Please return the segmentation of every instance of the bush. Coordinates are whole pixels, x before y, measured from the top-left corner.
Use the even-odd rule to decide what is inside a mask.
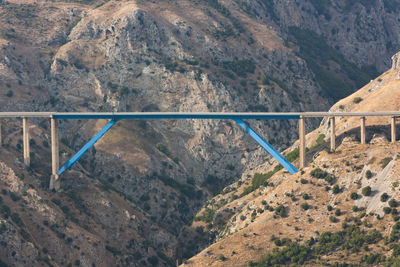
[[[358,194],[356,192],[352,192],[350,196],[351,199],[353,200],[357,200],[358,198]]]
[[[8,92],[6,94],[7,97],[11,98],[14,94],[12,90],[8,90]]]
[[[306,193],[304,193],[302,197],[304,197],[302,198],[306,200],[310,199],[310,196]]]
[[[252,181],[252,187],[253,191],[260,187],[262,185],[266,185],[267,180],[274,174],[271,172],[264,174],[258,173],[254,174]]]
[[[328,205],[327,208],[328,211],[332,211],[332,209],[333,209],[331,205]]]
[[[390,207],[385,207],[384,206],[383,211],[385,214],[390,214],[392,210]]]
[[[362,101],[364,100],[360,97],[356,97],[353,99],[353,103],[357,104],[361,102]]]
[[[365,196],[370,196],[372,191],[370,186],[367,186],[362,189],[362,194]]]
[[[398,204],[396,200],[395,199],[391,199],[388,203],[390,207],[394,208],[398,206]]]
[[[311,206],[307,203],[303,203],[302,202],[301,207],[303,210],[308,210]]]
[[[340,216],[342,214],[340,209],[338,207],[335,211],[335,215],[338,216]]]
[[[367,170],[365,174],[366,178],[368,179],[372,178],[373,175],[371,171],[369,170]]]
[[[116,255],[120,255],[121,253],[119,249],[115,247],[107,245],[105,246],[106,250],[110,251],[114,256]]]
[[[339,194],[341,191],[340,187],[337,185],[335,185],[332,190],[333,194]]]
[[[11,215],[11,219],[19,226],[22,227],[24,225],[18,213],[14,213]]]
[[[380,162],[382,169],[385,168],[392,159],[391,157],[387,157],[383,159],[380,161]]]
[[[275,210],[276,215],[280,215],[282,218],[287,217],[287,212],[286,208],[282,205],[279,205]]]
[[[321,168],[317,168],[313,170],[310,173],[311,176],[320,179],[325,179],[328,183],[333,184],[335,179],[334,178],[332,175],[327,172],[320,169]]]
[[[335,216],[331,215],[330,217],[329,215],[329,220],[334,223],[338,222],[339,221]]]
[[[389,195],[387,193],[383,193],[380,197],[381,202],[385,202],[389,199]]]
[[[161,152],[167,155],[169,154],[168,148],[162,143],[157,143],[156,146],[157,149]]]
[[[308,180],[302,178],[301,181],[300,179],[301,184],[308,184]]]

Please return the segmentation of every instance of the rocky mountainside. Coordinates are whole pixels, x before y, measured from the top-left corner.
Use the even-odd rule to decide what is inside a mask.
[[[351,93],[388,66],[389,55],[400,46],[398,0],[358,1],[221,1],[211,0],[143,1],[62,1],[0,0],[0,111],[275,111],[301,111],[326,110],[337,100]],[[33,164],[25,171],[20,163],[21,141],[19,120],[2,120],[4,141],[0,158],[3,163],[4,179],[18,178],[21,187],[13,188],[4,180],[4,207],[16,208],[23,222],[20,226],[4,214],[5,225],[30,234],[33,239],[29,241],[22,235],[15,236],[18,242],[28,241],[34,254],[15,257],[16,249],[7,246],[0,258],[7,263],[19,265],[17,259],[24,259],[28,265],[39,265],[38,261],[47,261],[52,265],[77,261],[86,266],[91,261],[99,266],[104,259],[98,255],[113,255],[112,264],[140,266],[155,262],[161,265],[170,265],[194,254],[215,238],[206,238],[201,242],[189,244],[185,227],[203,203],[233,181],[267,161],[267,154],[231,122],[199,120],[175,121],[121,121],[80,162],[74,169],[62,177],[62,192],[53,195],[46,192],[49,176],[49,126],[47,120],[32,120]],[[66,160],[104,125],[105,121],[61,121],[61,160]],[[267,140],[281,149],[288,147],[297,137],[296,122],[258,121],[251,123]],[[34,192],[48,208],[32,211],[32,217],[26,217],[17,209],[26,209],[31,200],[13,201],[9,192],[28,199],[27,190]],[[104,215],[86,211],[96,207],[100,190],[109,211]],[[73,228],[78,237],[90,236],[99,241],[86,243],[80,239],[70,242],[68,231]],[[77,250],[65,258],[59,249],[50,250],[54,243]],[[115,226],[116,222],[102,217],[123,219],[126,211],[137,219]],[[44,221],[53,229],[53,235],[34,236],[48,231],[42,230]],[[128,244],[130,234],[138,237],[135,245]],[[316,127],[320,121],[309,120],[308,128]],[[56,215],[53,221],[44,211],[48,209]],[[90,244],[98,244],[99,250],[93,250]]]
[[[279,167],[262,166],[242,179],[225,188],[222,193],[208,201],[196,216],[192,225],[192,231],[215,236],[217,241],[194,257],[186,261],[182,266],[285,266],[289,264],[297,264],[311,266],[333,266],[349,264],[359,264],[363,266],[399,266],[400,260],[398,243],[400,227],[398,209],[400,195],[399,186],[399,142],[390,143],[390,128],[388,124],[389,118],[379,117],[371,117],[367,119],[367,144],[360,144],[359,122],[354,118],[338,117],[336,127],[337,139],[341,142],[335,151],[330,151],[325,140],[329,135],[328,122],[323,122],[321,126],[307,135],[308,154],[312,159],[308,166],[295,175],[291,175]],[[393,67],[352,95],[340,101],[332,107],[330,111],[360,112],[398,110],[399,106],[398,98],[400,93],[397,89],[400,84],[400,68],[396,62],[400,54],[395,54]],[[297,145],[294,145],[286,156],[295,161]]]

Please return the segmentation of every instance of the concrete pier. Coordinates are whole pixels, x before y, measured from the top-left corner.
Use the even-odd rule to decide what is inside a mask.
[[[305,156],[306,152],[305,135],[305,124],[304,117],[302,116],[300,116],[299,123],[299,167],[300,169],[305,167]]]
[[[60,188],[59,177],[57,173],[58,172],[59,164],[59,150],[58,129],[57,120],[53,117],[51,117],[51,143],[52,163],[52,174],[50,178],[50,182],[49,187],[50,190],[57,190]]]
[[[336,140],[335,123],[335,117],[330,117],[331,133],[330,143],[330,147],[331,151],[334,151],[336,149],[336,145],[335,140]]]
[[[396,142],[396,117],[394,116],[392,117],[391,118],[391,141],[392,143]]]
[[[26,117],[23,117],[23,146],[24,158],[24,162],[25,166],[30,166],[30,152],[29,133],[29,129],[28,122]]]
[[[361,117],[360,120],[360,138],[361,144],[365,144],[366,142],[366,119],[365,117]]]

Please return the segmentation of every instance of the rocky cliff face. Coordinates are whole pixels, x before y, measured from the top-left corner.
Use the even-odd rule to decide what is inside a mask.
[[[351,92],[371,77],[364,67],[372,64],[382,70],[391,47],[399,46],[397,12],[387,6],[395,1],[377,1],[375,5],[336,3],[327,2],[322,10],[317,1],[288,2],[282,1],[116,1],[54,2],[4,1],[0,1],[0,95],[0,110],[107,111],[279,111],[326,110],[334,100]],[[188,257],[196,251],[196,246],[182,245],[187,239],[182,228],[207,198],[247,171],[266,161],[268,155],[230,121],[173,121],[119,122],[105,138],[83,160],[74,173],[62,180],[62,190],[82,192],[79,188],[83,184],[71,182],[80,179],[88,187],[92,182],[91,177],[103,184],[104,188],[118,192],[132,209],[138,209],[149,225],[161,231],[160,238],[138,232],[146,246],[139,249],[146,264],[153,256],[162,264],[170,264],[169,259]],[[105,122],[61,122],[62,160],[66,160],[94,134]],[[274,145],[284,148],[297,138],[297,124],[293,122],[268,121],[264,122],[250,122],[252,126]],[[46,121],[31,121],[38,130],[32,137],[37,138],[38,150],[48,151],[44,144],[49,142]],[[6,144],[13,148],[19,144],[18,125],[10,120],[4,128]],[[31,171],[40,173],[41,191],[37,194],[44,194],[48,174],[39,165]],[[377,38],[372,38],[367,31],[376,32]],[[318,121],[310,121],[309,127],[317,126]],[[117,260],[123,260],[119,253],[113,253]],[[125,253],[128,248],[118,247],[118,251]],[[164,245],[166,239],[172,240],[170,245]],[[151,250],[156,247],[162,248],[157,253]],[[388,30],[384,34],[379,30],[383,27]],[[377,53],[366,53],[366,48]],[[358,36],[368,36],[365,40]]]

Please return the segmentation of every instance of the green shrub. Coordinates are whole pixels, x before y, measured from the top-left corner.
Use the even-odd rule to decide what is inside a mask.
[[[301,184],[308,184],[308,180],[302,178],[301,181],[300,179]]]
[[[387,193],[383,193],[380,197],[381,202],[385,202],[389,199],[389,195]]]
[[[0,211],[3,215],[4,219],[7,219],[11,214],[11,210],[8,206],[4,205],[2,205]]]
[[[338,222],[339,221],[335,216],[331,215],[330,217],[329,215],[329,220],[334,223]]]
[[[383,211],[385,214],[390,214],[392,210],[390,207],[385,207],[384,206]]]
[[[252,179],[252,187],[253,191],[258,188],[262,185],[266,185],[267,180],[274,174],[271,172],[268,173],[264,174],[258,173],[254,174],[253,178]]]
[[[218,258],[220,261],[225,261],[228,259],[222,254],[220,254]]]
[[[362,101],[364,100],[360,97],[356,97],[353,99],[353,103],[357,104],[361,102]]]
[[[9,193],[11,199],[16,202],[17,201],[19,201],[21,199],[16,193],[12,192]]]
[[[380,161],[380,162],[382,169],[385,168],[392,159],[391,157],[387,157],[383,159]]]
[[[317,169],[313,169],[310,173],[311,176],[320,179],[325,179],[328,183],[333,184],[335,180],[335,179],[332,175],[327,172],[320,169],[321,168],[315,168]]]
[[[114,256],[119,255],[121,254],[120,250],[118,248],[111,246],[107,245],[105,246],[106,250],[110,251]]]
[[[290,152],[286,155],[286,159],[290,162],[292,162],[296,160],[298,157],[299,159],[299,148],[295,148],[294,150]]]
[[[284,207],[281,203],[275,210],[275,214],[278,215],[279,215],[283,218],[287,217],[287,211],[286,207]]]
[[[373,175],[371,171],[369,170],[367,170],[365,174],[366,178],[368,179],[372,178]]]
[[[335,185],[332,190],[333,194],[339,194],[341,191],[340,187],[337,185]]]
[[[302,202],[301,207],[303,210],[308,210],[311,206],[307,203],[303,203]]]
[[[11,219],[19,226],[22,227],[24,225],[18,213],[14,213],[11,215]]]
[[[328,211],[332,211],[333,207],[330,205],[328,205],[327,208]]]
[[[353,212],[358,212],[359,210],[358,206],[353,206],[352,209]]]
[[[340,209],[338,207],[335,211],[335,215],[337,216],[341,216],[341,214],[342,214]]]
[[[359,196],[358,195],[356,192],[352,192],[350,195],[350,198],[353,200],[357,200]]]
[[[157,143],[156,146],[157,149],[161,152],[167,155],[169,154],[169,152],[167,146],[162,143]]]
[[[395,199],[391,199],[388,203],[390,207],[394,208],[398,206],[398,204],[396,200]]]
[[[11,98],[14,94],[12,90],[8,90],[6,94],[7,97]]]
[[[372,190],[370,186],[367,186],[362,189],[362,194],[365,196],[370,196],[372,192]]]

